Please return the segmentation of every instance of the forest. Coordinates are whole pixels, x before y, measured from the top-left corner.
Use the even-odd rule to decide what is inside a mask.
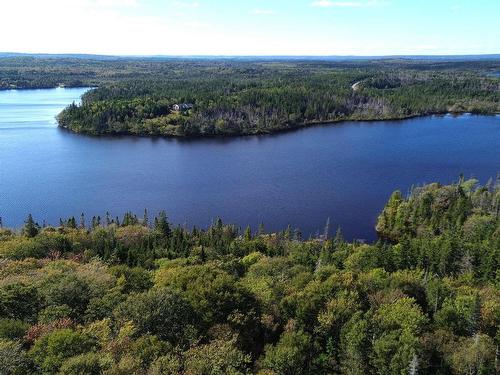
[[[245,135],[272,133],[320,123],[328,123],[346,120],[378,120],[399,119],[432,114],[471,112],[481,114],[500,113],[500,78],[491,73],[500,71],[500,60],[454,61],[401,59],[351,60],[249,59],[185,59],[125,58],[107,59],[6,57],[0,59],[0,89],[19,88],[73,87],[78,86],[95,87],[83,96],[82,102],[69,105],[58,117],[59,125],[74,132],[95,135],[130,134],[134,135],[184,137]],[[186,110],[174,111],[175,104],[189,104]]]
[[[345,242],[341,230],[314,238],[302,238],[300,230],[289,227],[278,233],[267,233],[264,227],[243,229],[217,220],[208,228],[187,228],[170,223],[166,213],[128,213],[119,218],[108,213],[95,217],[62,218],[58,226],[41,225],[29,214],[22,229],[0,229],[0,371],[3,375],[40,374],[83,375],[238,374],[283,375],[292,374],[450,374],[463,375],[499,373],[500,316],[500,177],[482,186],[475,180],[460,180],[450,185],[430,184],[413,188],[407,195],[394,191],[379,217],[376,228],[380,238],[376,243]]]

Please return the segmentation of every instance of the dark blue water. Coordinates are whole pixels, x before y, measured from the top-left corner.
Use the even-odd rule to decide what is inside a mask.
[[[308,234],[322,229],[327,218],[331,217],[332,227],[341,226],[348,238],[374,239],[374,225],[379,212],[393,190],[400,189],[405,192],[413,185],[436,181],[447,183],[458,179],[459,173],[479,178],[482,183],[500,171],[500,117],[475,116],[469,115],[420,118],[396,122],[347,123],[316,127],[278,135],[227,139],[181,140],[126,137],[114,138],[96,138],[72,134],[56,127],[54,116],[66,105],[79,98],[84,89],[0,91],[0,215],[5,225],[20,226],[28,213],[32,213],[37,220],[57,224],[60,217],[79,216],[82,211],[89,217],[109,211],[116,216],[129,209],[141,215],[145,207],[152,213],[165,208],[173,222],[206,227],[215,217],[244,226],[249,223],[255,228],[263,221],[267,230],[283,229],[288,223]]]

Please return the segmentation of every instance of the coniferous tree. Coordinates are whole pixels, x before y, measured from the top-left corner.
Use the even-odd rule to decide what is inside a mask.
[[[171,232],[166,213],[165,211],[161,211],[154,221],[154,229],[164,236],[169,237]]]
[[[252,238],[252,234],[250,226],[247,226],[244,233],[244,236],[243,236],[246,241],[250,241]]]
[[[28,237],[34,237],[38,234],[39,230],[39,226],[34,220],[31,214],[29,214],[25,222],[25,224],[23,228],[23,234]]]
[[[73,216],[74,217],[69,218],[67,222],[67,226],[70,228],[75,229],[77,228],[76,221],[75,217]]]
[[[261,222],[259,225],[258,231],[258,235],[263,235],[265,232],[264,224]]]

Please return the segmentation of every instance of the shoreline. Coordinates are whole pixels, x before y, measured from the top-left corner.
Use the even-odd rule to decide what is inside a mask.
[[[98,87],[96,86],[79,85],[75,86],[63,86],[59,85],[57,86],[35,87],[9,87],[11,88],[4,87],[0,87],[0,91],[12,91],[19,90],[17,91],[36,90],[41,90],[62,89],[93,89]]]
[[[368,119],[348,119],[350,118],[324,121],[312,121],[288,128],[281,128],[268,132],[262,131],[254,133],[228,134],[215,134],[193,135],[156,135],[127,132],[120,132],[96,134],[88,132],[79,132],[58,123],[58,128],[77,135],[81,135],[96,138],[103,137],[107,138],[124,137],[132,137],[158,139],[196,140],[203,139],[227,139],[243,137],[259,136],[268,136],[277,135],[319,126],[333,125],[350,122],[360,123],[363,122],[371,123],[376,122],[396,122],[420,118],[436,116],[444,116],[449,115],[458,117],[466,115],[479,116],[491,116],[495,117],[500,115],[500,112],[484,113],[460,112],[430,112],[432,113],[410,115],[401,117],[380,118]]]
[[[469,112],[456,112],[445,111],[441,112],[433,112],[383,118],[370,118],[366,119],[352,118],[342,118],[330,120],[315,120],[298,124],[288,127],[277,128],[270,131],[261,131],[244,133],[224,134],[210,134],[188,135],[135,133],[127,131],[95,134],[90,132],[85,132],[76,131],[66,126],[60,125],[56,118],[57,127],[64,130],[78,135],[82,135],[92,137],[105,137],[109,138],[118,137],[133,137],[159,139],[159,138],[168,139],[188,140],[203,139],[219,139],[256,136],[266,136],[282,134],[298,130],[315,127],[316,126],[333,125],[348,122],[386,122],[401,121],[425,117],[450,115],[455,116],[469,115],[486,116],[499,116],[500,112],[475,113]],[[59,86],[42,87],[30,88],[32,87],[9,88],[0,87],[0,91],[19,90],[46,90],[62,88],[63,89],[86,89],[90,90],[98,88],[98,86],[87,85],[69,86]],[[356,81],[351,87],[352,91],[357,91],[362,81]]]

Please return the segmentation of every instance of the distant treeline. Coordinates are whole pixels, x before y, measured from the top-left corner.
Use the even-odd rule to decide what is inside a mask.
[[[384,240],[373,244],[347,243],[340,232],[303,241],[299,231],[288,228],[278,233],[266,233],[264,228],[241,230],[218,220],[206,230],[188,229],[170,224],[164,211],[152,219],[147,212],[139,217],[130,213],[119,219],[109,216],[61,220],[59,227],[40,227],[30,215],[22,231],[0,230],[0,371],[3,375],[34,374],[94,375],[235,374],[285,375],[300,374],[403,374],[493,374],[499,371],[500,317],[500,180],[479,187],[474,179],[445,186],[434,184],[415,188],[407,198],[395,191],[378,219],[377,230]]]
[[[92,134],[131,134],[161,136],[208,136],[271,133],[316,123],[349,120],[398,119],[429,114],[453,112],[492,113],[500,112],[500,79],[486,73],[500,70],[500,60],[478,61],[358,60],[340,62],[332,61],[287,60],[193,59],[132,59],[102,60],[23,58],[0,58],[0,88],[16,87],[99,86],[84,95],[82,105],[70,105],[58,117],[61,126],[77,132]],[[172,110],[174,104],[193,103],[193,109],[177,112]]]

